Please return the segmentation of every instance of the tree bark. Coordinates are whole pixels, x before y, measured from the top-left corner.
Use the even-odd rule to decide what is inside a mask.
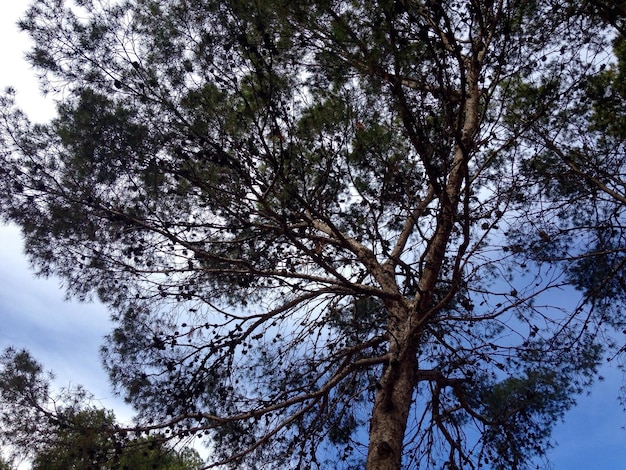
[[[383,370],[377,389],[370,425],[368,454],[366,466],[367,470],[398,470],[401,466],[404,438],[409,413],[417,380],[417,363],[416,346],[418,342],[410,339],[410,330],[406,328],[408,319],[406,315],[406,306],[399,303],[391,302],[386,306],[389,313],[389,331],[391,340],[389,344],[389,361]]]
[[[386,367],[379,382],[370,425],[369,444],[366,468],[370,470],[398,470],[401,466],[403,444],[406,427],[416,381],[417,364],[415,351],[406,349],[396,359],[392,359]]]
[[[390,303],[387,307],[390,318],[388,328],[390,341],[389,352],[390,360],[383,372],[378,387],[370,424],[369,444],[366,470],[400,470],[402,463],[402,453],[407,421],[417,380],[418,360],[416,354],[420,334],[431,313],[432,296],[439,278],[457,213],[463,180],[467,178],[467,167],[475,137],[479,129],[480,90],[478,84],[482,59],[486,51],[483,44],[475,53],[474,57],[463,59],[459,64],[465,71],[464,93],[460,93],[463,98],[461,119],[459,125],[459,138],[455,144],[453,158],[447,174],[445,186],[439,195],[441,206],[436,228],[424,257],[424,270],[418,284],[419,293],[414,300],[412,308],[404,309],[398,304]],[[397,88],[403,107],[403,117],[410,128],[414,120],[404,102],[401,88]],[[420,141],[416,138],[415,145],[419,152]],[[382,286],[384,276],[377,277]],[[424,161],[425,167],[431,162]]]

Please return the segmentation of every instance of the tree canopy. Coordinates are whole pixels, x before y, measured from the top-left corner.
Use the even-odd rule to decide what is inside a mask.
[[[201,462],[196,452],[189,448],[174,450],[165,445],[166,440],[157,436],[146,436],[121,432],[113,412],[95,406],[89,394],[80,387],[63,390],[56,395],[51,392],[52,376],[43,372],[42,366],[26,351],[7,348],[0,358],[0,443],[7,448],[13,460],[30,460],[32,470],[101,470],[105,469],[130,470],[198,470]],[[9,464],[0,460],[0,468],[9,469]]]
[[[35,0],[19,25],[36,41],[28,57],[38,72],[44,89],[58,101],[57,116],[47,124],[33,124],[15,105],[12,89],[1,98],[0,215],[22,226],[28,254],[40,273],[64,277],[69,293],[85,300],[95,295],[111,307],[116,324],[102,351],[113,384],[139,412],[139,428],[173,437],[201,437],[211,450],[208,465],[254,468],[529,468],[550,449],[550,429],[593,380],[599,362],[620,352],[620,340],[608,341],[606,336],[625,327],[617,299],[623,299],[625,170],[624,157],[624,10],[622,2],[501,0],[468,2],[415,0],[346,1],[82,0]]]

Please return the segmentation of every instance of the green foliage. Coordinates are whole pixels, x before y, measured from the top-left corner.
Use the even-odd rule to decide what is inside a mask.
[[[116,422],[113,412],[95,407],[89,403],[89,396],[81,389],[63,391],[57,398],[49,395],[52,377],[44,375],[42,367],[26,350],[17,351],[9,347],[3,353],[0,365],[0,436],[3,445],[8,447],[15,457],[29,459],[33,470],[103,469],[174,470],[195,470],[200,468],[201,460],[194,450],[187,448],[175,452],[165,444],[165,440],[154,437],[135,436],[132,430],[123,430]]]
[[[158,470],[197,470],[201,465],[201,460],[195,451],[188,449],[178,452],[168,448],[160,439],[153,437],[142,437],[126,440],[115,435],[114,417],[111,412],[97,409],[82,410],[75,416],[67,418],[70,424],[60,430],[54,437],[54,441],[34,456],[32,470],[100,469],[105,468],[117,469]]]
[[[33,465],[33,470],[54,470],[80,468],[100,468],[108,463],[112,459],[113,441],[109,433],[114,424],[114,417],[112,413],[104,410],[92,409],[84,409],[63,416],[54,436],[50,436],[50,441],[34,456]]]
[[[626,141],[626,133],[624,129],[626,122],[626,87],[624,83],[626,76],[626,38],[619,36],[614,43],[614,53],[618,62],[591,78],[587,90],[588,98],[592,105],[593,113],[591,131],[599,131],[611,138],[622,141]]]
[[[574,396],[592,381],[595,370],[601,356],[601,349],[593,344],[590,338],[585,338],[578,350],[571,350],[563,353],[550,351],[549,347],[541,342],[535,342],[531,351],[534,358],[528,358],[528,363],[534,363],[533,368],[519,371],[519,375],[509,376],[500,380],[487,380],[480,391],[471,394],[482,408],[484,414],[490,417],[488,426],[483,435],[486,445],[482,458],[493,468],[501,469],[521,467],[528,453],[541,453],[543,449],[551,446],[548,420],[552,422],[562,419],[566,411],[575,404]]]
[[[8,348],[2,352],[0,359],[0,437],[2,446],[12,445],[11,451],[17,459],[28,456],[33,452],[37,452],[42,446],[46,438],[46,430],[39,425],[49,421],[44,408],[49,399],[51,376],[45,374],[41,365],[33,359],[27,351],[18,351]]]
[[[539,261],[561,263],[569,283],[584,293],[583,301],[600,313],[598,321],[622,328],[621,302],[626,295],[622,273],[624,264],[624,220],[626,204],[624,154],[626,147],[625,120],[626,116],[624,79],[626,44],[623,35],[618,35],[612,45],[615,63],[601,65],[596,71],[580,83],[580,87],[567,108],[557,114],[562,125],[559,136],[548,136],[542,126],[533,125],[532,133],[536,141],[545,143],[543,148],[522,163],[522,173],[525,177],[527,197],[545,202],[541,217],[541,227],[533,230],[545,234],[542,240],[518,226],[508,234],[510,238],[518,241],[517,248]],[[520,116],[523,108],[514,103],[512,115]],[[525,84],[519,88],[527,90],[531,85]]]

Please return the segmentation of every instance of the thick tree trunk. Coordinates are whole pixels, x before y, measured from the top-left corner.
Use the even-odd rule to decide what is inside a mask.
[[[401,470],[403,443],[413,396],[417,382],[417,336],[430,314],[432,296],[439,278],[457,213],[463,181],[468,177],[468,163],[475,136],[479,129],[480,90],[478,84],[481,63],[486,50],[484,43],[471,58],[467,58],[459,65],[465,69],[465,89],[460,137],[454,147],[454,155],[445,186],[438,196],[441,205],[436,228],[424,257],[423,272],[419,280],[417,295],[411,308],[407,309],[397,305],[387,305],[389,313],[390,360],[382,375],[375,400],[370,426],[368,456],[366,466],[367,470]],[[388,291],[393,294],[398,292],[392,270],[376,276],[382,287],[392,286]],[[404,108],[404,117],[409,129],[414,124],[401,93],[400,102]],[[414,142],[418,154],[421,144],[417,137]],[[426,166],[432,162],[424,161]]]
[[[406,349],[397,355],[397,359],[392,359],[385,369],[382,375],[375,400],[370,426],[368,456],[366,466],[367,470],[400,470],[404,437],[416,382],[417,363],[415,351]]]

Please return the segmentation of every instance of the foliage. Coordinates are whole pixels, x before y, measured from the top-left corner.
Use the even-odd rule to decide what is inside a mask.
[[[584,293],[581,303],[604,312],[597,319],[619,328],[624,327],[620,307],[626,296],[625,282],[623,274],[625,237],[624,222],[626,203],[626,170],[624,163],[626,136],[624,129],[626,107],[624,83],[624,69],[626,61],[624,36],[619,35],[613,42],[615,63],[599,65],[597,72],[590,75],[572,95],[570,109],[561,110],[557,118],[560,122],[559,130],[549,134],[543,126],[533,126],[530,135],[537,152],[524,163],[523,173],[530,197],[544,201],[540,216],[544,222],[542,239],[529,242],[528,232],[518,224],[511,232],[511,238],[518,250],[534,252],[534,258],[540,262],[559,263],[571,285]],[[529,92],[520,88],[517,93],[523,94]]]
[[[549,449],[552,426],[592,381],[603,352],[600,334],[624,321],[610,300],[622,296],[623,152],[619,122],[621,65],[611,65],[610,27],[620,31],[621,19],[607,21],[620,2],[448,1],[238,1],[137,0],[120,2],[36,0],[20,24],[36,40],[29,56],[47,90],[58,99],[58,116],[49,123],[34,125],[15,107],[13,91],[2,97],[0,214],[22,226],[29,255],[40,273],[62,275],[71,293],[83,299],[95,295],[111,306],[117,324],[102,352],[113,383],[139,411],[142,428],[182,438],[201,435],[212,450],[210,464],[246,468],[368,467],[373,468],[477,468],[489,460],[498,468],[526,468]],[[578,292],[580,301],[565,305],[554,294]],[[624,55],[618,40],[614,55]],[[607,83],[614,92],[606,102]]]
[[[3,445],[8,447],[15,458],[32,460],[32,470],[102,469],[106,468],[148,470],[156,469],[169,470],[192,470],[200,468],[199,456],[189,448],[179,452],[164,446],[164,439],[149,436],[145,437],[121,428],[116,422],[114,414],[108,410],[97,408],[89,404],[88,395],[81,389],[65,391],[54,400],[50,394],[51,376],[44,375],[41,365],[25,350],[17,351],[9,347],[2,353],[0,375],[0,404],[2,411],[0,418],[0,435]]]

